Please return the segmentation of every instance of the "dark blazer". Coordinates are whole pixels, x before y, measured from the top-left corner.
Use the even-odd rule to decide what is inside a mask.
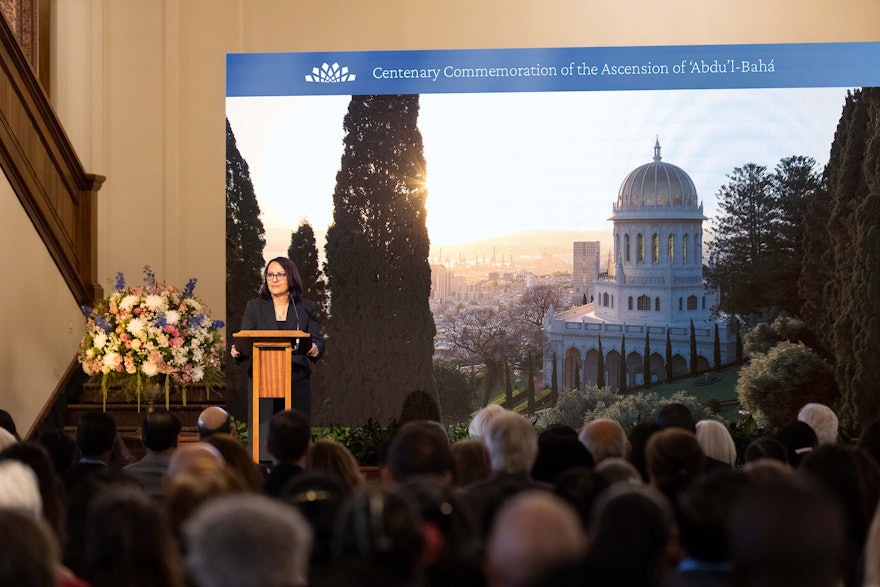
[[[293,355],[294,379],[307,378],[311,372],[310,362],[317,361],[324,353],[324,342],[317,316],[317,307],[313,301],[298,297],[292,298],[283,330],[299,330],[309,333],[318,348],[318,355],[313,358],[302,355]],[[246,306],[242,322],[241,330],[278,330],[273,301],[259,297],[249,300]],[[248,360],[250,356],[242,354],[238,361]],[[295,305],[296,312],[291,311]]]

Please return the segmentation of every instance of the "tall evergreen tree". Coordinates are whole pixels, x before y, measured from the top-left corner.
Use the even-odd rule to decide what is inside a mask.
[[[321,324],[327,324],[327,304],[328,296],[327,289],[319,263],[318,249],[313,228],[308,221],[304,219],[300,223],[297,229],[292,232],[290,245],[288,249],[288,257],[293,260],[299,270],[303,285],[303,295],[316,303]]]
[[[239,330],[247,301],[256,296],[262,282],[263,252],[265,246],[264,229],[260,216],[260,210],[254,190],[247,163],[238,149],[233,131],[227,118],[226,123],[226,237],[225,241],[226,263],[226,301],[227,347],[231,347],[233,340],[231,334]],[[226,401],[231,412],[238,418],[243,420],[247,419],[247,372],[234,361],[229,361],[227,366]]]
[[[694,323],[692,319],[690,322],[690,372],[691,376],[696,376],[698,373],[698,359],[696,337]]]
[[[511,380],[510,368],[509,364],[505,363],[505,397],[506,401],[505,405],[508,409],[512,409],[513,391]]]
[[[552,362],[551,383],[551,390],[552,404],[555,405],[558,398],[558,378],[556,356],[555,351],[552,355]]]
[[[668,325],[666,331],[666,346],[665,350],[666,382],[671,384],[674,378],[673,360],[671,340]]]
[[[328,419],[341,424],[360,424],[371,418],[386,424],[398,414],[406,395],[417,390],[433,391],[432,360],[435,326],[428,304],[431,281],[428,259],[429,241],[426,226],[426,170],[421,133],[418,129],[419,95],[353,96],[344,120],[344,149],[334,192],[333,225],[328,229],[325,270],[331,295],[331,318],[328,330],[326,375],[332,394],[328,407]]]
[[[648,328],[646,325],[646,330],[644,350],[643,370],[644,388],[650,388],[651,384],[650,356],[651,352]]]
[[[528,371],[527,394],[527,410],[529,415],[534,414],[536,406],[534,373],[533,362],[533,357],[531,351],[528,352]]]
[[[714,370],[718,373],[721,369],[721,353],[720,342],[719,327],[717,323],[714,326],[713,358],[714,366]]]
[[[602,344],[601,334],[598,338],[598,347],[597,370],[597,378],[596,385],[598,389],[602,389],[606,386],[605,375],[605,369],[604,356]]]
[[[627,371],[626,364],[625,341],[625,334],[622,335],[620,351],[619,371],[618,375],[619,379],[619,394],[627,394]]]
[[[581,369],[580,365],[576,365],[574,376],[574,387],[577,391],[581,390],[581,380],[580,373]]]
[[[741,366],[744,360],[743,345],[743,340],[740,329],[740,323],[737,319],[736,324],[736,335],[735,344],[736,362],[737,366]]]

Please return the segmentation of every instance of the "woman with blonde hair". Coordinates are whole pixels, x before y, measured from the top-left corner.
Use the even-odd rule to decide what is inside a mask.
[[[358,462],[349,450],[342,444],[332,439],[324,438],[316,441],[312,446],[307,465],[307,469],[325,472],[335,475],[353,489],[359,487],[364,483],[364,479],[360,471]]]
[[[735,443],[727,427],[717,420],[702,420],[696,423],[696,439],[707,459],[707,469],[731,468],[735,465],[737,456]]]

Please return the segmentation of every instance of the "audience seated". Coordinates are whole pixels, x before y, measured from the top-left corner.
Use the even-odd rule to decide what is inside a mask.
[[[358,462],[350,451],[341,443],[329,438],[316,440],[311,449],[306,468],[312,471],[319,471],[334,475],[346,484],[349,488],[354,489],[361,486],[365,481],[360,471]]]
[[[719,470],[731,470],[736,463],[737,455],[736,446],[727,426],[716,420],[702,420],[696,423],[696,439],[705,456],[705,466],[707,471],[712,472]]]
[[[61,477],[69,496],[76,492],[76,487],[87,477],[96,471],[109,465],[117,434],[116,424],[113,416],[108,413],[100,411],[92,411],[82,414],[77,423],[75,440],[81,456],[78,462]]]
[[[197,427],[200,440],[205,440],[212,435],[216,433],[230,434],[231,436],[235,432],[230,414],[224,409],[218,406],[210,406],[202,411],[199,416],[197,422]]]
[[[840,587],[853,558],[847,549],[843,517],[835,500],[817,484],[796,473],[784,477],[758,483],[740,500],[731,513],[728,527],[731,555],[733,584],[751,587],[797,586],[802,587]]]
[[[576,510],[584,530],[589,532],[590,515],[594,504],[599,495],[610,486],[609,482],[595,470],[584,467],[568,469],[557,477],[554,487],[554,493],[568,503]]]
[[[455,486],[464,486],[488,478],[491,473],[488,451],[482,441],[470,439],[463,439],[453,443],[450,447],[451,454],[453,459],[455,476],[454,481]]]
[[[799,421],[795,421],[780,429],[777,433],[776,438],[786,447],[788,463],[794,468],[798,468],[803,457],[807,453],[813,450],[818,445],[818,439],[814,430],[806,423]]]
[[[46,448],[50,456],[55,471],[57,475],[62,476],[75,465],[78,459],[78,449],[74,439],[63,430],[51,430],[43,433],[38,437],[37,442]]]
[[[635,425],[630,432],[628,440],[630,445],[630,455],[629,460],[641,475],[643,481],[647,483],[649,480],[645,456],[645,451],[649,438],[661,429],[660,425],[655,422],[647,421]]]
[[[152,412],[147,414],[142,421],[141,432],[141,438],[146,451],[145,456],[140,460],[124,467],[124,471],[139,481],[148,495],[157,501],[163,497],[163,479],[172,454],[177,447],[178,439],[181,429],[181,421],[177,416],[163,408],[155,408]]]
[[[386,466],[382,471],[383,480],[400,482],[415,476],[433,475],[443,479],[444,483],[451,485],[454,478],[454,466],[448,438],[444,430],[431,422],[423,421],[410,421],[403,425],[392,437],[387,453]]]
[[[308,417],[301,412],[291,409],[276,413],[272,418],[269,425],[266,444],[267,449],[272,458],[272,465],[264,486],[264,493],[270,496],[276,497],[280,495],[282,489],[291,479],[303,472],[307,462],[311,439],[311,429]]]
[[[642,484],[642,479],[640,474],[636,468],[629,462],[622,458],[608,458],[599,463],[595,469],[598,475],[604,479],[608,485],[619,482],[624,482],[637,485]]]
[[[41,445],[33,442],[23,441],[14,444],[0,453],[0,462],[7,460],[18,461],[28,466],[36,475],[42,506],[42,517],[48,524],[55,534],[55,538],[59,545],[64,544],[66,537],[66,497],[63,486],[55,472],[49,456],[45,448]]]
[[[594,463],[594,458],[583,444],[578,440],[577,433],[573,428],[559,424],[549,427],[538,435],[538,455],[531,471],[531,475],[534,480],[552,484],[561,473],[573,467],[592,467]]]
[[[0,461],[0,508],[10,508],[24,511],[37,518],[42,517],[42,504],[37,477],[33,470],[27,465],[16,460]]]
[[[4,428],[0,428],[0,451],[14,444],[18,441],[13,434]]]
[[[186,443],[173,452],[169,460],[164,479],[164,483],[166,486],[175,480],[178,476],[186,474],[198,469],[223,469],[226,465],[223,456],[215,447],[208,443],[200,441],[201,442]]]
[[[93,587],[139,586],[158,585],[170,587],[184,587],[183,570],[181,561],[169,528],[154,499],[142,491],[131,487],[115,487],[101,491],[91,502],[87,513],[85,543],[82,554],[82,569],[79,575]]]
[[[474,416],[469,424],[468,430],[470,438],[476,440],[482,440],[484,436],[485,430],[491,421],[497,416],[507,411],[501,406],[497,404],[490,404],[479,410]]]
[[[305,587],[308,583],[308,564],[312,547],[312,532],[303,516],[294,508],[262,495],[241,494],[219,497],[207,503],[197,511],[187,523],[184,530],[187,548],[186,567],[199,587]]]
[[[486,565],[488,585],[492,587],[516,587],[533,584],[557,566],[573,563],[585,554],[587,546],[587,538],[582,525],[574,509],[563,500],[549,492],[539,491],[526,491],[511,499],[501,507],[492,526],[487,545]]]
[[[744,462],[747,464],[762,459],[773,459],[788,465],[788,452],[786,447],[779,440],[769,437],[761,437],[750,442],[746,449],[744,456]]]
[[[672,402],[662,407],[658,413],[657,422],[661,429],[674,428],[680,428],[695,434],[695,421],[692,413],[688,407],[680,403]]]
[[[216,433],[209,436],[205,442],[214,447],[222,456],[227,468],[239,476],[244,487],[249,491],[261,493],[265,482],[265,477],[260,466],[252,460],[251,454],[242,445],[237,438],[225,433]]]
[[[618,422],[605,418],[588,422],[581,430],[578,437],[580,441],[589,451],[597,464],[608,458],[619,458],[628,459],[630,452],[629,442],[623,428]]]
[[[7,431],[13,436],[16,441],[21,441],[21,438],[18,432],[12,415],[7,410],[0,409],[0,429],[3,429]]]
[[[865,451],[880,466],[880,419],[875,420],[863,430],[859,436],[857,445],[860,449]]]
[[[355,493],[342,509],[335,537],[335,551],[344,576],[337,585],[348,587],[407,587],[421,584],[424,571],[425,538],[421,532],[422,522],[416,506],[398,489],[388,485],[368,484]]]
[[[816,434],[819,444],[833,444],[837,442],[839,425],[837,416],[832,409],[827,406],[817,403],[808,403],[801,408],[796,420],[806,423],[813,429]]]
[[[0,550],[0,585],[30,587],[58,587],[63,584],[59,579],[59,566],[60,558],[58,545],[48,526],[38,517],[22,509],[0,506],[0,534],[3,538]],[[5,472],[9,473],[0,469],[0,485]]]
[[[648,443],[646,452],[647,464],[651,485],[659,489],[669,500],[671,504],[675,505],[679,493],[693,483],[703,470],[704,455],[694,435],[683,429],[675,427],[662,430],[651,437]]]

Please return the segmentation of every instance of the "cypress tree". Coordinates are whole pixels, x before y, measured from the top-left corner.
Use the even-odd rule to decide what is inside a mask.
[[[509,365],[505,362],[505,395],[506,401],[505,405],[508,409],[512,409],[513,391],[511,380],[510,369]]]
[[[650,357],[650,352],[651,354],[648,328],[646,325],[646,330],[644,350],[643,370],[644,388],[650,388],[651,384]]]
[[[602,345],[601,334],[598,338],[598,348],[597,371],[597,380],[596,384],[598,389],[603,389],[605,386],[605,374],[604,355]]]
[[[666,374],[666,383],[672,383],[674,378],[673,362],[672,347],[669,329],[667,325],[666,332],[666,346],[665,350]]]
[[[314,230],[307,220],[302,220],[297,229],[292,232],[290,245],[287,253],[289,258],[293,260],[299,270],[303,285],[303,296],[315,302],[317,306],[319,318],[322,325],[326,325],[327,313],[327,301],[328,297],[326,285],[320,267],[318,259],[318,252]]]
[[[695,329],[693,322],[691,319],[690,324],[690,372],[691,376],[696,376],[698,373],[697,363],[698,359]]]
[[[721,354],[720,343],[719,328],[717,322],[714,326],[713,358],[714,364],[714,370],[718,373],[721,369]]]
[[[626,379],[627,373],[626,365],[625,342],[625,334],[622,334],[619,367],[619,394],[627,394],[627,383]]]
[[[231,333],[239,331],[247,301],[256,296],[262,282],[263,252],[265,245],[264,229],[260,216],[260,210],[249,171],[249,166],[238,149],[233,131],[227,118],[226,123],[226,236],[225,243],[226,265],[226,313],[227,333],[226,342],[228,351],[234,341]],[[247,394],[248,376],[246,370],[235,361],[228,361],[226,372],[226,401],[228,407],[235,417],[244,421],[247,417]]]
[[[581,389],[581,380],[580,373],[581,367],[580,365],[576,365],[574,376],[574,387],[577,391]]]
[[[736,337],[735,347],[736,359],[736,363],[738,367],[743,364],[744,357],[743,356],[743,343],[740,326],[740,321],[735,319]]]
[[[552,355],[552,361],[551,388],[551,392],[552,402],[554,406],[558,398],[558,378],[557,369],[556,354],[555,351]]]
[[[435,395],[432,374],[434,323],[429,307],[431,278],[428,260],[429,242],[426,226],[426,169],[421,135],[418,128],[419,95],[353,96],[344,120],[344,149],[333,198],[333,223],[328,230],[325,268],[331,300],[325,372],[332,395],[327,415],[337,424],[361,424],[370,418],[386,424],[396,417],[407,394],[421,390]]]
[[[586,294],[584,292],[582,299],[582,305],[587,305],[588,301],[587,300]]]
[[[528,404],[527,405],[527,410],[530,415],[534,413],[536,405],[533,360],[531,351],[528,352],[528,372],[527,395]]]

